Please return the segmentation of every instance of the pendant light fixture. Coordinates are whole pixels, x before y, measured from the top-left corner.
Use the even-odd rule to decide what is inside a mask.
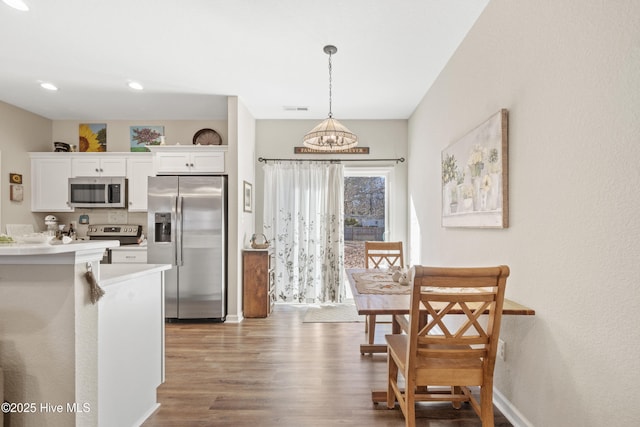
[[[333,54],[337,53],[337,48],[331,44],[323,47],[325,53],[329,55],[329,111],[328,118],[316,126],[308,133],[304,136],[303,141],[304,146],[315,150],[332,152],[335,151],[342,151],[356,146],[358,142],[357,136],[350,131],[338,121],[332,117],[332,64],[331,59]]]

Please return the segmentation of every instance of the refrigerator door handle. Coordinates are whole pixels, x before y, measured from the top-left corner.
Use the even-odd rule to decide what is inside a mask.
[[[183,201],[184,197],[180,196],[177,199],[177,208],[176,229],[177,233],[176,240],[176,266],[184,266],[183,255]]]
[[[173,264],[174,266],[178,266],[177,240],[178,233],[177,226],[177,219],[178,215],[177,210],[178,197],[176,195],[173,199],[171,210],[171,214],[172,234],[171,241]]]

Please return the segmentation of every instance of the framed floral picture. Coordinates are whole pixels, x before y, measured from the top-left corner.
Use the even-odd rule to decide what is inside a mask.
[[[130,126],[130,152],[142,152],[149,151],[148,146],[151,145],[160,145],[164,134],[164,126]]]
[[[442,151],[442,226],[449,227],[508,228],[508,110],[502,109],[484,122]]]

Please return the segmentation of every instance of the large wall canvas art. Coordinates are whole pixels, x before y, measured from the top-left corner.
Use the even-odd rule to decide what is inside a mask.
[[[508,110],[502,109],[484,122],[442,151],[442,226],[449,227],[508,228]]]

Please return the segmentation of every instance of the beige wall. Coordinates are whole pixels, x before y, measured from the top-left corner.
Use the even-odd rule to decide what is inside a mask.
[[[31,151],[50,151],[52,146],[51,134],[52,130],[52,122],[47,119],[5,103],[0,102],[0,218],[0,233],[5,233],[5,224],[22,223],[31,223],[36,227],[40,226],[38,217],[30,212],[31,191],[30,186],[30,163],[27,153]],[[9,173],[17,173],[22,175],[23,181],[24,198],[22,202],[9,201]]]
[[[221,135],[223,144],[228,144],[229,139],[227,129],[227,120],[209,120],[205,121],[187,120],[122,120],[93,121],[92,123],[105,123],[107,127],[107,152],[130,152],[130,126],[164,126],[165,138],[165,144],[170,145],[178,144],[185,145],[192,145],[194,133],[203,128],[211,128],[215,130]],[[53,121],[52,140],[64,142],[71,144],[78,144],[78,134],[79,124],[84,122],[72,120]],[[51,151],[47,149],[41,151]]]
[[[537,426],[565,426],[640,425],[640,410],[632,398],[640,389],[640,312],[637,308],[640,271],[640,194],[634,187],[640,180],[640,54],[640,3],[633,1],[522,1],[492,0],[409,121],[409,200],[411,208],[411,255],[426,264],[461,265],[509,264],[512,272],[507,285],[507,296],[537,310],[534,318],[504,318],[502,336],[506,343],[506,362],[496,362],[496,386],[522,418]],[[510,228],[503,230],[457,229],[440,227],[441,150],[502,108],[510,110],[509,142]]]
[[[244,241],[248,241],[246,235],[254,230],[253,214],[243,214],[239,188],[244,180],[254,182],[254,156],[242,156],[238,162],[238,151],[245,153],[254,151],[255,137],[255,121],[237,97],[229,97],[229,120],[192,121],[186,120],[133,120],[103,121],[107,126],[107,151],[112,152],[130,152],[129,127],[138,125],[164,126],[166,143],[191,145],[194,133],[203,128],[214,128],[221,136],[224,144],[229,144],[227,163],[229,178],[229,284],[228,320],[234,321],[241,317],[242,306],[241,293],[241,268],[240,251]],[[45,213],[30,213],[30,169],[29,152],[52,151],[54,140],[77,145],[79,120],[51,121],[0,101],[0,170],[2,187],[0,193],[0,232],[5,232],[5,223],[33,223],[35,230],[43,230]],[[77,221],[80,214],[89,213],[92,223],[107,223],[109,210],[79,210],[71,213],[55,213],[61,224]],[[9,172],[22,173],[24,185],[24,202],[9,202],[9,191],[8,176]],[[130,212],[126,214],[126,222],[142,224],[146,230],[146,213]],[[84,232],[81,225],[79,231]]]
[[[333,158],[352,159],[366,159],[407,158],[407,120],[340,120],[343,124],[359,137],[359,146],[370,148],[370,155],[337,154],[327,155],[293,155],[294,146],[302,146],[302,137],[322,120],[258,120],[256,126],[256,181],[255,185],[256,203],[256,229],[261,231],[263,223],[263,163],[257,163],[257,157],[272,158],[311,158],[320,160]],[[406,241],[407,221],[406,210],[407,163],[385,162],[344,162],[347,168],[375,168],[390,167],[392,170],[390,194],[390,240]]]
[[[192,145],[193,135],[199,130],[205,128],[211,128],[217,131],[221,136],[224,145],[229,144],[228,125],[227,120],[209,120],[205,121],[191,120],[107,120],[102,122],[96,121],[91,123],[105,123],[107,127],[107,152],[130,152],[131,148],[130,141],[130,126],[163,126],[167,145],[173,145],[177,143],[183,145]],[[79,124],[84,122],[74,120],[53,121],[51,141],[59,141],[71,144],[78,144],[78,134]],[[67,213],[54,213],[61,224],[68,224],[72,221],[78,221],[79,215],[88,214],[92,224],[108,223],[109,210],[103,209],[77,209],[73,212]],[[130,212],[118,210],[119,214],[124,214],[126,218],[123,222],[143,225],[143,233],[147,234],[147,215],[143,212]],[[44,218],[47,213],[36,213],[38,228],[44,227]],[[79,235],[86,233],[86,226],[78,226]],[[31,151],[51,151],[49,142],[46,149],[30,150]],[[234,164],[227,161],[228,166]]]

